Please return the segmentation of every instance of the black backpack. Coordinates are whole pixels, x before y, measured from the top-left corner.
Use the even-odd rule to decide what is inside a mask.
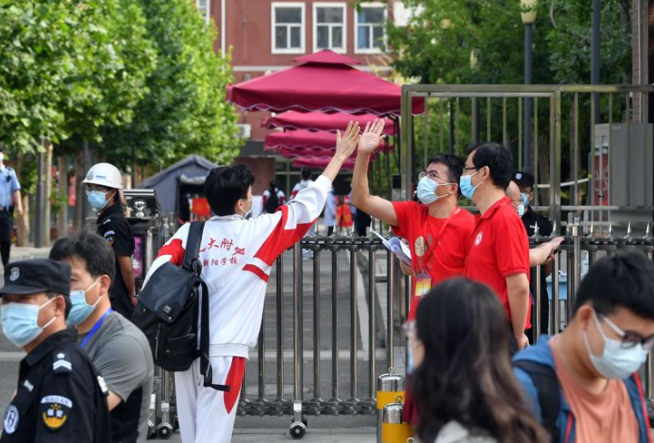
[[[197,256],[203,232],[204,222],[191,222],[184,259],[181,267],[169,262],[165,263],[152,274],[139,296],[138,303],[131,321],[143,331],[149,341],[154,363],[166,371],[176,372],[188,370],[197,358],[201,359],[201,373],[204,377],[204,386],[223,391],[229,391],[229,385],[212,385],[212,369],[208,358],[209,340],[209,292],[206,284],[201,277],[202,265]],[[198,344],[198,319],[201,319],[200,339]]]
[[[538,400],[541,411],[541,425],[550,433],[552,443],[558,443],[560,440],[560,432],[556,422],[560,413],[561,405],[560,392],[558,379],[554,370],[551,366],[527,360],[518,360],[513,362],[513,366],[521,369],[527,373],[531,378],[537,390]]]
[[[265,208],[265,212],[270,213],[274,213],[275,211],[279,206],[278,190],[279,189],[276,188],[268,190],[270,191],[270,196],[268,200],[267,201]]]

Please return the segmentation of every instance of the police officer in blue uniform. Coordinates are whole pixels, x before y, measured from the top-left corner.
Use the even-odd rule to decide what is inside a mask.
[[[11,243],[11,235],[13,227],[13,212],[14,208],[20,217],[23,212],[20,191],[21,187],[19,183],[14,169],[4,165],[4,151],[0,145],[0,255],[4,270],[9,262]]]
[[[20,363],[17,391],[4,415],[1,443],[71,443],[76,442],[103,443],[112,441],[110,419],[106,397],[106,387],[84,351],[76,344],[76,333],[66,328],[66,318],[69,302],[71,268],[68,264],[47,259],[12,262],[5,271],[5,287],[0,290],[1,301],[0,312],[3,332],[11,342],[28,353]]]

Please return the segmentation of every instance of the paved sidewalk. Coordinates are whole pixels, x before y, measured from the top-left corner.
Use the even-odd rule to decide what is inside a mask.
[[[47,258],[50,251],[50,247],[37,248],[30,246],[26,246],[22,247],[12,246],[10,253],[10,263],[16,261],[32,259],[39,258]],[[4,276],[4,270],[2,266],[0,266],[0,276]],[[0,286],[2,286],[2,282],[0,282]]]

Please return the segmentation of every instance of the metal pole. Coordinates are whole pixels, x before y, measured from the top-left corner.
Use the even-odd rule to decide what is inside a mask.
[[[351,341],[350,346],[350,379],[350,390],[351,398],[356,398],[357,396],[358,379],[357,368],[357,332],[358,328],[357,309],[357,295],[358,297],[357,284],[358,280],[357,275],[358,270],[357,265],[357,252],[353,244],[350,253],[350,292],[351,296],[350,303],[350,330],[350,337]]]
[[[530,170],[532,166],[532,97],[525,97],[524,110],[524,139],[523,148],[524,152],[523,157],[523,170]],[[524,24],[525,33],[524,42],[525,46],[524,49],[525,53],[524,58],[524,83],[528,85],[532,84],[532,57],[533,35],[533,24]]]
[[[284,395],[284,367],[283,344],[283,263],[283,254],[277,259],[276,266],[276,295],[277,315],[276,319],[277,327],[277,390],[277,395],[278,399],[282,399]]]
[[[453,101],[449,99],[449,131],[450,135],[449,146],[449,154],[454,154],[455,137],[455,133],[454,110]]]
[[[592,7],[592,21],[591,44],[591,84],[600,84],[600,30],[601,8],[601,0],[593,0]],[[596,122],[599,122],[599,106],[595,106],[594,113]],[[593,93],[594,99],[598,105],[598,93]]]
[[[338,398],[339,384],[339,341],[338,337],[339,331],[339,324],[338,303],[339,291],[338,287],[339,283],[338,272],[339,272],[338,259],[338,251],[335,247],[332,251],[332,398]]]
[[[394,326],[394,295],[396,291],[395,282],[395,278],[393,270],[393,262],[395,255],[389,251],[387,253],[387,326],[386,324],[387,332],[387,341],[386,345],[387,349],[387,367],[394,367],[394,336],[393,332]]]
[[[369,392],[370,398],[375,398],[376,390],[376,311],[375,307],[376,281],[376,257],[374,248],[371,246],[369,253],[368,291],[369,295]]]
[[[42,236],[43,238],[43,226],[42,219],[43,221],[44,191],[43,169],[44,167],[44,153],[39,151],[38,158],[38,177],[36,193],[36,212],[35,235],[35,247],[40,249],[43,245]]]
[[[320,398],[321,383],[320,378],[320,304],[320,251],[315,249],[313,257],[313,296],[314,310],[313,314],[314,330],[313,340],[314,352],[314,398]]]
[[[559,332],[561,323],[560,310],[559,287],[559,269],[560,257],[558,251],[554,255],[552,275],[552,321],[553,325],[552,327],[551,334],[554,335]]]
[[[472,143],[476,145],[479,144],[480,127],[479,122],[479,106],[478,97],[473,97],[472,100]]]
[[[302,387],[303,339],[303,328],[302,317],[303,313],[302,300],[302,252],[300,243],[296,243],[293,252],[293,307],[293,333],[294,355],[294,419],[299,422],[302,417],[302,404],[303,394]]]

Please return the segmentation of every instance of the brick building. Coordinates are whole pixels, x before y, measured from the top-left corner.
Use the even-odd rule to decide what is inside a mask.
[[[218,30],[218,37],[215,43],[216,51],[231,51],[232,63],[235,81],[240,82],[293,66],[293,59],[325,48],[331,49],[361,62],[360,69],[377,73],[381,75],[389,71],[388,60],[381,49],[385,42],[385,21],[390,18],[396,21],[406,20],[406,12],[401,2],[388,0],[363,3],[359,11],[354,8],[355,0],[304,0],[196,0],[199,9],[207,21],[213,19]],[[244,135],[248,140],[236,162],[251,166],[257,178],[254,188],[254,194],[261,194],[274,176],[286,192],[299,178],[298,172],[291,167],[289,160],[263,152],[263,142],[268,130],[261,128],[261,120],[271,114],[261,112],[242,112],[239,120]]]

